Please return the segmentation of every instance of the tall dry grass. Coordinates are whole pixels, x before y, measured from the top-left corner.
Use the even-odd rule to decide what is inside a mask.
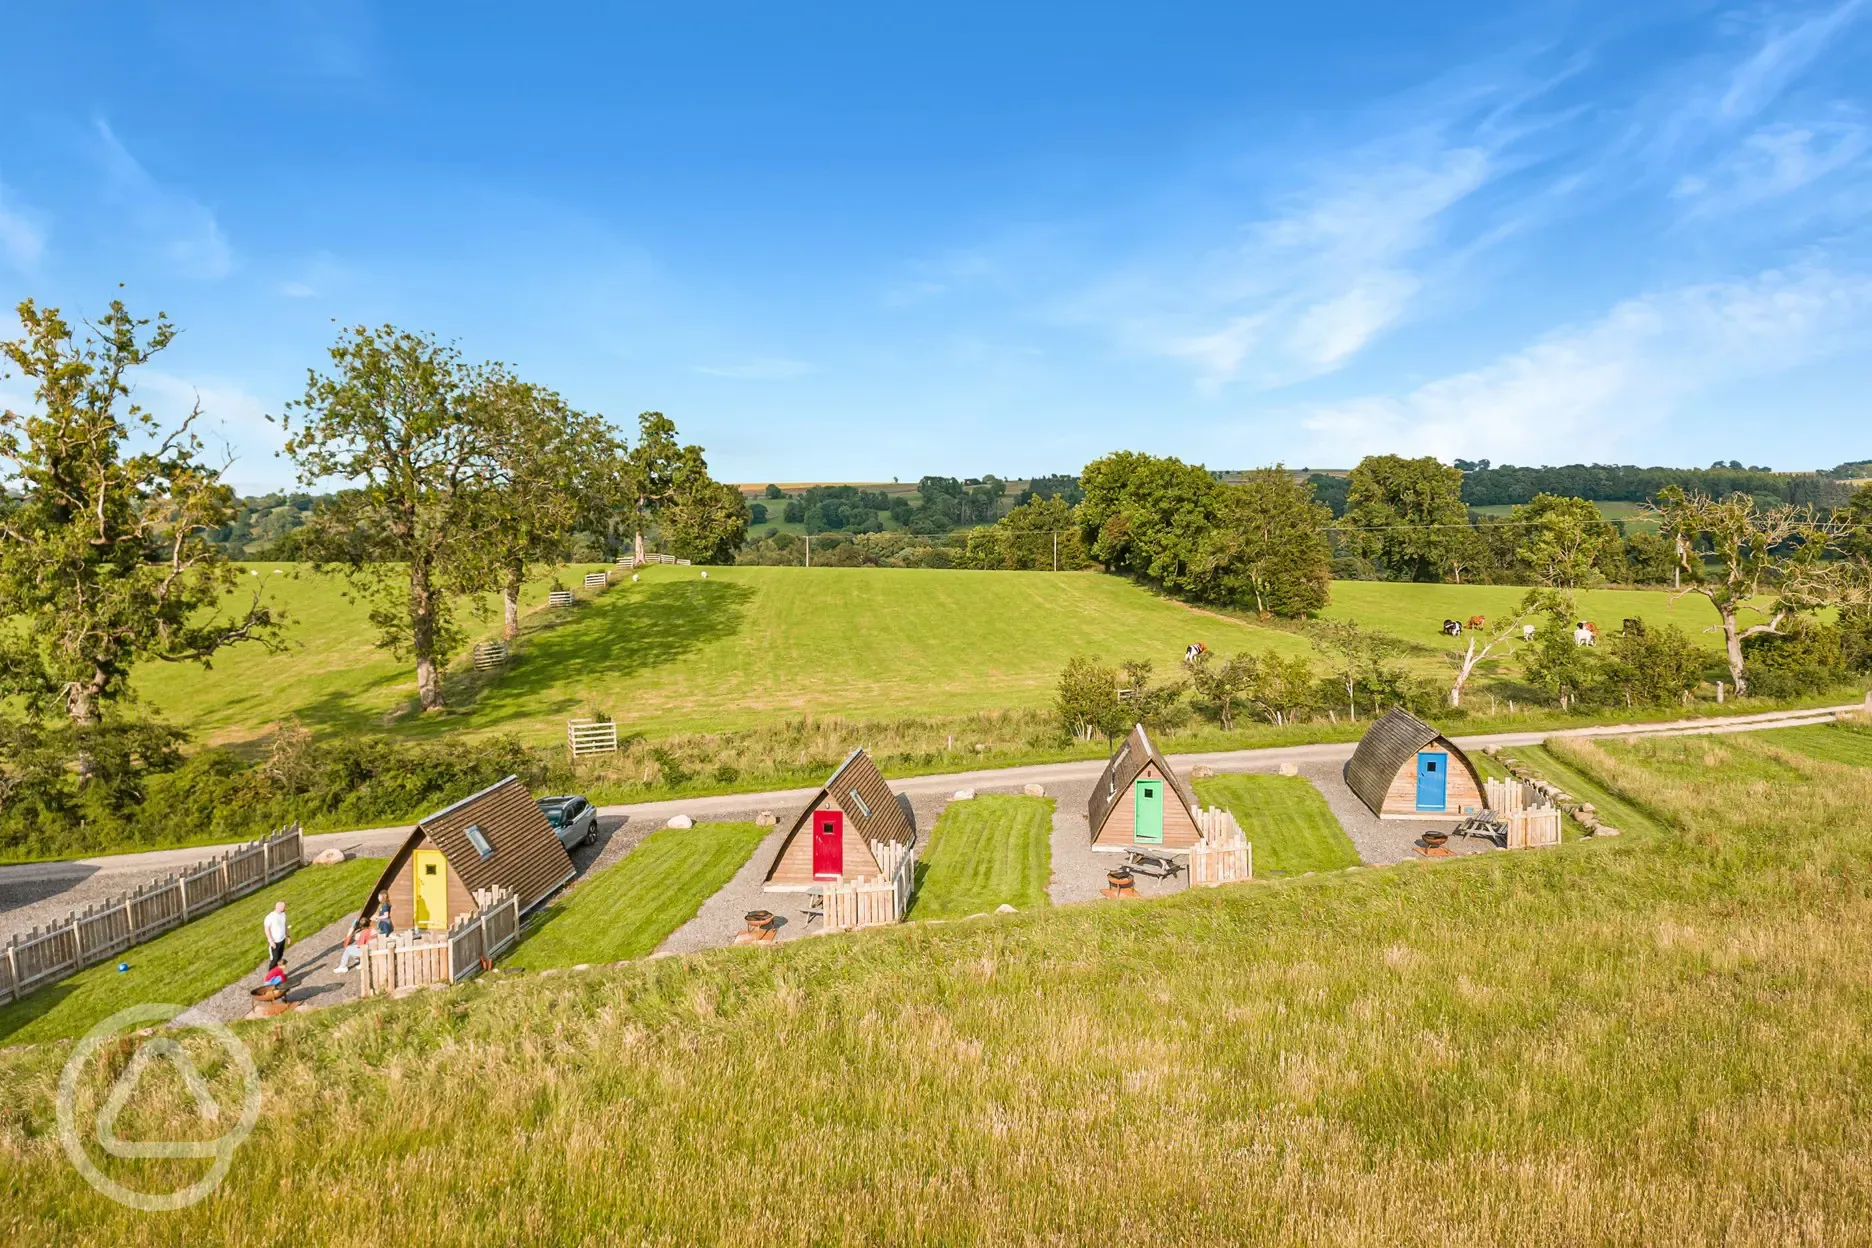
[[[67,1166],[49,1127],[62,1048],[0,1054],[0,1236],[11,1242],[316,1242],[932,1243],[1763,1244],[1859,1242],[1872,1224],[1872,1070],[1863,1049],[1872,1010],[1872,777],[1731,742],[1567,743],[1568,760],[1670,819],[1670,835],[1189,893],[1162,902],[1061,907],[1000,920],[932,924],[550,978],[516,977],[246,1028],[267,1086],[263,1121],[217,1198],[177,1215],[133,1215],[95,1196]],[[147,1126],[181,1126],[190,1106],[179,1094],[146,1106]]]

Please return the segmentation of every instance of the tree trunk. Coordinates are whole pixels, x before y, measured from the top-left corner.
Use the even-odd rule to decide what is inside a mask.
[[[510,566],[506,573],[506,578],[502,591],[503,621],[503,639],[510,641],[517,639],[520,631],[519,620],[519,597],[522,579],[522,569]]]
[[[68,716],[75,732],[77,750],[75,762],[81,786],[96,777],[97,772],[96,761],[89,744],[89,736],[97,727],[101,719],[98,691],[104,686],[107,678],[103,671],[95,669],[91,681],[75,681],[68,685],[66,692]]]
[[[1738,698],[1745,695],[1747,686],[1744,659],[1736,613],[1733,606],[1718,605],[1724,639],[1727,662]]]
[[[436,647],[436,593],[428,578],[426,567],[419,563],[412,563],[410,573],[410,595],[409,599],[412,651],[415,659],[417,683],[420,705],[424,711],[443,709],[446,705]]]
[[[645,562],[645,546],[643,533],[640,527],[635,533],[633,546],[634,556],[634,566],[643,566]]]

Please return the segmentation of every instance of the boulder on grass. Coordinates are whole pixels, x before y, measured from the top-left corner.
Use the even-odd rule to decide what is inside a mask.
[[[1010,904],[1003,903],[996,908],[996,913],[1001,914],[1009,914],[1017,912],[1016,908]]]
[[[1023,786],[1022,791],[1024,795],[1031,797],[1040,797],[1045,795],[1045,790],[1043,786],[1036,783],[1031,783]]]
[[[345,862],[348,856],[342,849],[333,848],[322,851],[311,860],[312,865],[323,866],[339,865]]]
[[[777,815],[772,810],[764,810],[758,813],[754,821],[757,827],[772,827],[777,826]]]
[[[1293,777],[1299,774],[1297,765],[1291,762],[1284,762],[1279,765],[1278,771],[1281,776]]]
[[[1193,779],[1202,779],[1211,778],[1216,774],[1214,768],[1206,764],[1198,764],[1190,769],[1189,776]]]
[[[688,829],[695,827],[695,821],[687,815],[679,814],[670,818],[665,826],[672,829]]]
[[[959,789],[953,795],[953,800],[961,801],[973,799],[976,795],[974,789]]]

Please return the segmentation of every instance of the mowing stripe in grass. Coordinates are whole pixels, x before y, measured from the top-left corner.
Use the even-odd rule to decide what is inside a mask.
[[[1254,872],[1258,876],[1296,875],[1311,871],[1331,871],[1359,865],[1359,855],[1318,790],[1305,778],[1257,774],[1216,776],[1194,782],[1198,797],[1204,804],[1220,806],[1234,814],[1253,847]]]
[[[653,833],[617,863],[588,877],[547,909],[506,962],[517,968],[537,969],[637,958],[651,953],[735,875],[768,831],[751,823],[700,823],[689,829],[665,828]]]
[[[1536,774],[1558,785],[1566,792],[1593,805],[1601,821],[1623,832],[1661,833],[1666,830],[1657,820],[1632,803],[1570,764],[1562,761],[1542,745],[1513,748],[1512,756],[1521,759]],[[1565,818],[1562,823],[1564,839],[1578,839],[1583,834],[1577,823]]]
[[[1767,731],[1759,734],[1759,739],[1767,743],[1783,747],[1818,760],[1872,768],[1872,733],[1837,725],[1816,725]]]
[[[304,940],[359,906],[383,867],[382,860],[356,859],[333,867],[305,867],[287,878],[43,989],[0,1009],[0,1042],[19,1044],[78,1037],[99,1021],[130,1005],[160,1003],[187,1006],[204,1000],[256,968],[266,959],[260,921],[277,901],[286,901],[293,938]],[[120,960],[132,968],[122,974],[115,969]]]
[[[1051,798],[997,795],[950,803],[936,823],[925,858],[918,866],[918,884],[908,918],[919,919],[963,917],[1007,904],[1023,910],[1046,905],[1050,863],[1050,843],[1054,802]]]

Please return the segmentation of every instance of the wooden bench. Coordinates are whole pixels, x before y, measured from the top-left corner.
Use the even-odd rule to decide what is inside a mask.
[[[1126,867],[1136,874],[1145,874],[1161,879],[1171,878],[1185,869],[1186,865],[1177,851],[1133,848],[1127,852]]]

